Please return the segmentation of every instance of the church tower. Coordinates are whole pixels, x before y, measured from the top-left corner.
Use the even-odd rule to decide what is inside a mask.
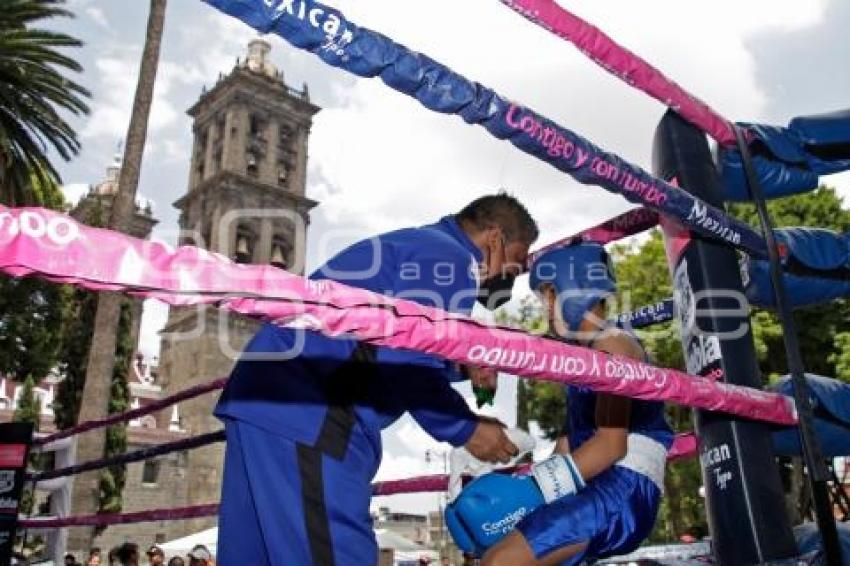
[[[288,87],[281,72],[269,61],[270,44],[258,38],[250,43],[247,58],[240,61],[193,105],[187,112],[193,119],[194,140],[187,193],[174,204],[180,211],[181,243],[198,245],[242,263],[272,264],[300,275],[304,273],[305,237],[310,210],[318,204],[305,196],[308,140],[313,116],[321,109],[310,102],[306,84],[301,91]],[[212,308],[172,307],[161,338],[160,373],[167,394],[229,374],[236,357],[258,327],[253,321]],[[219,501],[224,447],[220,443],[187,453],[188,505],[211,503]],[[212,413],[218,395],[210,394],[180,404],[181,427],[193,436],[222,428]],[[178,536],[215,525],[215,518],[176,522],[169,526],[170,536]]]

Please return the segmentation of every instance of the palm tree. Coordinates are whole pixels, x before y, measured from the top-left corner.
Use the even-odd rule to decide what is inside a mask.
[[[135,211],[135,197],[139,179],[159,58],[167,0],[150,0],[150,10],[139,74],[126,141],[118,188],[109,222],[109,229],[125,231]],[[99,296],[90,351],[78,420],[83,421],[104,417],[108,413],[116,354],[119,320],[123,296],[116,293],[101,293]],[[73,514],[89,514],[98,510],[99,503],[99,477],[97,473],[81,474],[76,480],[72,506]],[[77,447],[77,462],[100,458],[104,455],[105,435],[103,430],[90,432],[80,437]],[[84,529],[75,529],[69,542],[70,548],[85,548],[91,541],[91,533],[83,534]]]
[[[48,146],[66,161],[78,153],[80,144],[73,129],[60,115],[61,110],[76,115],[88,113],[84,99],[90,95],[86,89],[66,77],[65,71],[79,72],[83,69],[76,61],[61,52],[60,48],[79,47],[82,43],[71,36],[33,27],[44,20],[55,17],[74,17],[63,6],[65,0],[1,0],[0,5],[0,201],[10,205],[43,204],[37,187],[58,187],[60,176],[47,157]]]

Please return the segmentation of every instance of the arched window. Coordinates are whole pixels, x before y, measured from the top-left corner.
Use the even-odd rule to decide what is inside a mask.
[[[246,228],[239,228],[237,231],[234,249],[233,260],[238,263],[248,264],[252,262],[253,260],[254,245],[255,239],[252,233]]]
[[[284,243],[282,239],[276,238],[273,242],[270,260],[271,265],[280,269],[287,270],[289,267],[289,251],[288,246]]]
[[[258,155],[252,150],[248,150],[246,157],[246,172],[251,176],[257,176],[258,172]]]

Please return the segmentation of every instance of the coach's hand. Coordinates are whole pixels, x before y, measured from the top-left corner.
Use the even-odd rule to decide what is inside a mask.
[[[487,418],[481,418],[473,434],[464,447],[475,457],[482,461],[491,462],[506,463],[518,454],[518,449],[508,438],[503,424],[498,421]]]

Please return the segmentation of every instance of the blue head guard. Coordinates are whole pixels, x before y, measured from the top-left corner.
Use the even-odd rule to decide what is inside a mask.
[[[535,260],[531,267],[529,284],[532,290],[538,290],[545,282],[553,285],[561,302],[563,319],[571,332],[576,332],[586,313],[600,301],[614,294],[616,290],[616,285],[612,267],[607,253],[602,245],[595,243],[584,242],[548,251]]]

